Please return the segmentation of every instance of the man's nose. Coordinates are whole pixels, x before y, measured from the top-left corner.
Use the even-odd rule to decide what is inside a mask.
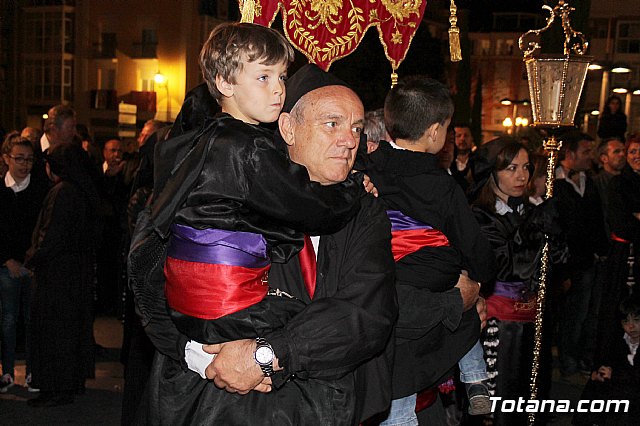
[[[347,130],[340,131],[337,137],[338,138],[337,142],[338,146],[347,147],[345,148],[352,149],[356,147],[359,140],[359,134],[355,133],[351,129]]]

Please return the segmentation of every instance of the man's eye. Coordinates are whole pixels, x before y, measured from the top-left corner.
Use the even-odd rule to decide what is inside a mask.
[[[361,134],[363,132],[363,128],[361,127],[353,127],[352,130],[354,133]]]
[[[327,122],[324,124],[328,127],[333,128],[337,127],[337,122],[333,121],[329,122]]]

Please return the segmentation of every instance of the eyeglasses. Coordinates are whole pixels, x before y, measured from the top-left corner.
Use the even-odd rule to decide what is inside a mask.
[[[34,162],[34,158],[29,158],[18,156],[14,156],[10,155],[8,156],[14,160],[16,164],[21,165],[25,164],[25,163],[29,164],[33,164]]]

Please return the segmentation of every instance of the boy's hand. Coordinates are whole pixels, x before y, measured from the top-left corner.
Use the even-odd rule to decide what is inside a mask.
[[[364,183],[365,191],[368,193],[370,193],[376,197],[378,197],[378,191],[374,184],[371,181],[368,175],[364,173],[363,185]]]

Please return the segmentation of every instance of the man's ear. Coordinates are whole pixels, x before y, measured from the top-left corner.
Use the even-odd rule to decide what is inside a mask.
[[[233,84],[229,82],[225,79],[219,74],[218,75],[217,73],[215,83],[216,81],[216,86],[218,90],[223,96],[227,97],[231,97],[234,93],[234,89]]]
[[[278,119],[278,125],[280,133],[282,137],[286,144],[290,146],[294,145],[294,120],[290,113],[282,112]]]

